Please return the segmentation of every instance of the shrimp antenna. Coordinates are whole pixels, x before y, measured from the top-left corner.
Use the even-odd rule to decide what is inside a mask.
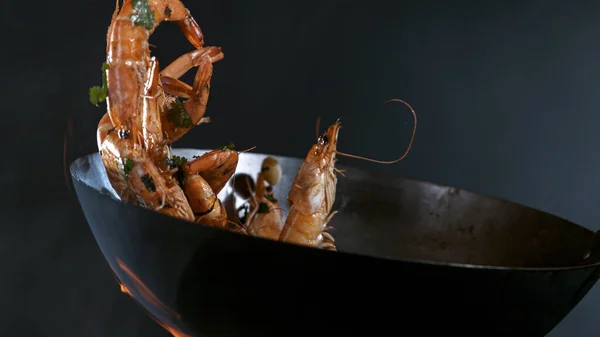
[[[233,224],[237,228],[241,229],[242,232],[246,234],[248,234],[248,233],[245,227],[242,225],[228,219],[229,220],[227,220],[229,224]]]
[[[319,130],[320,126],[320,116],[317,116],[316,125],[316,139],[318,139],[320,134]]]
[[[392,101],[398,102],[402,103],[408,107],[413,115],[414,119],[414,126],[413,131],[409,145],[404,154],[400,158],[390,161],[382,161],[360,156],[349,154],[344,153],[339,151],[336,151],[337,154],[343,156],[358,159],[364,160],[377,163],[384,164],[393,164],[398,162],[402,160],[406,157],[410,150],[412,146],[416,132],[417,126],[417,117],[415,112],[413,108],[406,102],[402,100],[398,99],[391,99],[383,103],[385,104]]]
[[[255,146],[252,147],[242,151],[239,152],[242,153],[243,153],[251,151],[255,149],[257,147]]]

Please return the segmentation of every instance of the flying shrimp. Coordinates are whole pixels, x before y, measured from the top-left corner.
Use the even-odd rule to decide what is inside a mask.
[[[342,123],[338,120],[325,131],[311,148],[296,175],[287,198],[290,208],[283,228],[279,237],[280,241],[319,248],[327,250],[337,250],[333,236],[326,231],[332,228],[328,224],[337,211],[332,211],[335,200],[338,171],[335,167],[338,155],[385,164],[391,164],[396,163],[404,159],[411,149],[416,131],[417,123],[416,113],[409,104],[401,100],[389,100],[403,102],[411,111],[414,118],[414,128],[409,145],[405,153],[400,158],[390,161],[380,161],[341,152],[337,150],[338,136]]]

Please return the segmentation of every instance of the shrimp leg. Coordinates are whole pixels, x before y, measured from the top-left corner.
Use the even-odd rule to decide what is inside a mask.
[[[283,220],[283,212],[279,205],[278,200],[274,198],[271,189],[279,180],[279,174],[274,174],[271,172],[280,170],[279,164],[274,159],[269,157],[262,162],[261,171],[258,175],[255,191],[255,193],[252,197],[251,206],[251,211],[246,220],[245,226],[249,234],[273,240],[278,240],[282,229],[284,225]],[[269,186],[265,186],[266,179],[269,183]]]
[[[195,51],[183,55],[172,63],[161,72],[161,83],[162,89],[166,94],[179,97],[186,99],[183,103],[177,98],[173,99],[165,98],[163,105],[167,105],[165,111],[162,115],[162,121],[164,130],[168,143],[172,143],[178,140],[193,127],[207,121],[204,115],[206,111],[210,89],[210,82],[213,71],[212,63],[219,61],[223,58],[223,54],[219,48],[213,47],[210,47]],[[192,87],[178,79],[190,69],[195,66],[199,66],[194,79]]]
[[[195,48],[199,49],[203,47],[204,43],[204,38],[201,29],[195,20],[191,15],[189,11],[180,0],[150,0],[151,3],[155,3],[154,7],[158,9],[162,8],[162,15],[166,21],[167,20],[176,22],[186,38]]]

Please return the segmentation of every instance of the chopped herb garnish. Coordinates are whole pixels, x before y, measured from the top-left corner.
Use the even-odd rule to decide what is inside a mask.
[[[167,6],[165,9],[165,14],[166,16],[170,16],[172,12],[172,10]]]
[[[174,155],[173,154],[172,158],[165,158],[165,161],[170,168],[172,169],[177,168],[178,170],[175,174],[174,176],[180,184],[180,186],[183,186],[185,182],[185,177],[182,170],[180,169],[182,165],[183,165],[188,162],[187,158]]]
[[[145,186],[147,190],[151,192],[155,192],[156,191],[156,187],[154,182],[152,178],[149,174],[146,174],[141,177],[141,180]]]
[[[123,174],[126,176],[130,173],[133,168],[133,160],[129,158],[126,158],[123,162]]]
[[[174,155],[173,154],[172,158],[165,158],[166,163],[168,164],[170,168],[179,168],[184,164],[188,162],[187,158]]]
[[[107,98],[107,93],[108,89],[106,72],[108,69],[108,65],[105,61],[102,65],[102,86],[94,86],[89,89],[90,102],[95,105],[97,105],[102,102]]]
[[[276,203],[279,201],[271,194],[265,194],[265,198],[270,201],[274,203]]]
[[[97,106],[100,102],[102,102],[106,99],[107,95],[107,90],[99,86],[94,86],[89,89],[89,93],[90,101],[93,104]]]
[[[130,17],[135,24],[143,27],[149,30],[153,28],[154,24],[154,13],[150,7],[148,0],[132,0],[132,7],[136,13],[130,15]]]
[[[268,213],[269,211],[269,207],[266,203],[262,202],[260,203],[259,203],[257,212],[260,213]]]
[[[179,99],[175,99],[171,104],[170,108],[167,113],[167,120],[176,127],[185,128],[192,128],[194,125],[190,116],[185,109],[182,103]]]
[[[234,146],[233,142],[230,142],[224,145],[219,148],[221,150],[225,150],[229,149],[230,150],[234,150],[235,148],[235,144]]]

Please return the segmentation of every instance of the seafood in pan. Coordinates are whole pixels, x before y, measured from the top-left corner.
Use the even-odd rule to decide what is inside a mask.
[[[382,163],[392,163],[403,159],[410,149],[410,145],[403,157],[391,162],[382,162],[337,151],[338,134],[342,124],[338,121],[331,125],[312,146],[297,173],[286,200],[290,208],[285,219],[278,199],[273,195],[272,187],[277,184],[282,170],[274,158],[267,158],[258,174],[256,189],[252,193],[248,214],[242,223],[230,222],[226,209],[218,196],[236,171],[239,154],[231,143],[195,158],[184,158],[171,155],[171,146],[193,128],[211,121],[206,116],[213,65],[224,58],[221,47],[205,46],[202,30],[189,11],[180,0],[125,0],[121,6],[118,1],[107,33],[106,60],[102,67],[102,85],[93,87],[89,91],[91,102],[96,105],[106,102],[106,112],[99,122],[96,135],[98,149],[110,183],[122,200],[171,216],[211,226],[269,239],[330,250],[336,250],[334,237],[327,232],[329,222],[336,213],[332,209],[335,199],[337,181],[335,163],[340,155]],[[158,26],[167,21],[174,21],[194,49],[162,68],[150,51],[149,38]],[[185,83],[180,78],[194,67],[196,72],[192,85]]]

